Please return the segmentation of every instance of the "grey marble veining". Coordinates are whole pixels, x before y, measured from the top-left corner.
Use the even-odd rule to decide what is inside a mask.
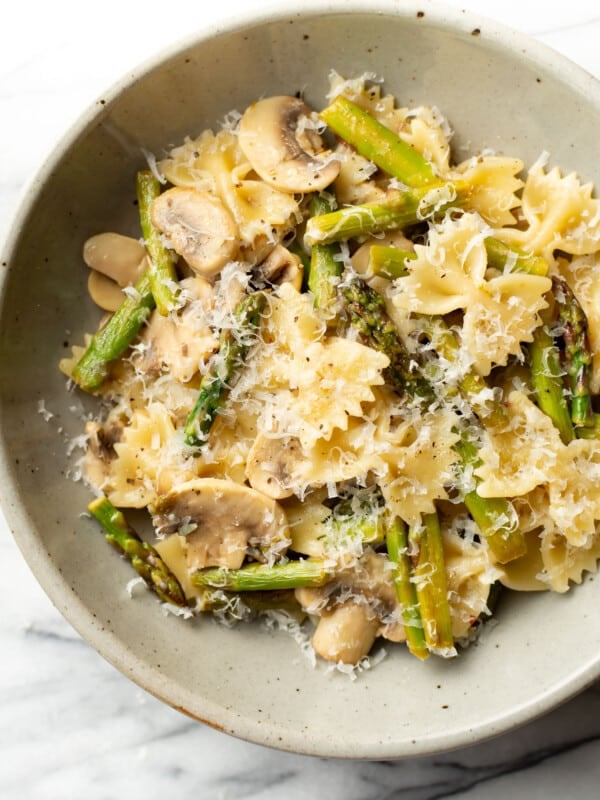
[[[0,651],[0,798],[15,800],[99,800],[176,797],[200,800],[302,800],[320,798],[331,800],[433,800],[440,798],[557,800],[597,798],[600,784],[600,683],[546,716],[492,741],[438,756],[393,763],[334,761],[277,752],[230,737],[186,718],[135,686],[87,645],[52,606],[32,576],[7,529],[0,518]],[[22,0],[4,26],[0,63],[0,160],[0,231],[5,231],[24,183],[31,178],[51,143],[97,94],[162,43],[176,40],[194,26],[225,18],[244,6],[243,0],[222,0],[215,8],[185,0],[165,19],[165,5],[151,0],[129,4],[108,0],[92,12],[65,0],[45,4]],[[514,0],[451,0],[448,4],[478,12],[533,35],[600,76],[600,20],[594,0],[577,0],[548,8]]]

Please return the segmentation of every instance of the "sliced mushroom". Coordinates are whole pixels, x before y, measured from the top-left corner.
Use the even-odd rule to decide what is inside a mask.
[[[301,259],[282,245],[278,244],[273,249],[260,265],[259,270],[260,277],[267,282],[273,284],[291,283],[294,288],[298,291],[302,289],[303,273],[303,265]]]
[[[404,641],[405,634],[389,561],[385,556],[367,549],[358,560],[353,559],[338,574],[335,581],[323,587],[309,590],[296,590],[296,599],[307,614],[320,616],[312,642],[314,650],[326,660],[355,664],[369,652],[378,635],[394,641]]]
[[[198,276],[184,279],[179,283],[183,291],[192,298],[176,315],[164,316],[154,311],[140,337],[141,346],[139,354],[134,355],[134,364],[139,371],[149,374],[159,374],[164,368],[174,379],[184,383],[189,382],[197,373],[201,363],[205,363],[218,346],[218,340],[207,321],[203,321],[198,305],[208,309],[212,303],[213,295],[213,288],[209,282]]]
[[[177,486],[158,503],[154,520],[155,525],[161,533],[179,532],[186,535],[187,547],[187,561],[189,569],[198,569],[210,566],[218,566],[234,569],[241,567],[249,548],[254,547],[269,550],[276,554],[281,553],[289,543],[287,519],[283,510],[275,501],[248,487],[227,480],[212,478],[198,478]]]
[[[152,222],[163,235],[166,243],[178,253],[197,274],[209,279],[215,277],[224,265],[234,258],[238,252],[238,227],[230,211],[217,196],[205,191],[200,191],[192,188],[174,187],[159,195],[152,204],[151,213]]]
[[[356,664],[369,653],[377,636],[380,622],[377,616],[363,603],[349,600],[330,611],[323,612],[312,639],[312,645],[314,649],[322,658],[335,663]]]
[[[300,441],[295,437],[290,436],[280,437],[271,437],[259,432],[248,454],[246,470],[246,476],[252,487],[257,490],[274,499],[282,499],[292,496],[297,480],[291,481],[302,459],[302,450]]]
[[[89,275],[87,284],[88,292],[93,302],[103,310],[113,312],[119,308],[125,298],[123,291],[115,281],[103,274],[95,270],[91,270]]]
[[[124,427],[122,420],[114,417],[107,420],[107,424],[103,426],[97,422],[93,421],[86,422],[85,429],[87,440],[87,447],[83,461],[84,472],[89,483],[96,487],[104,487],[110,476],[110,462],[116,458],[114,445],[121,440]]]
[[[106,232],[91,237],[84,242],[83,253],[83,259],[89,267],[111,279],[120,287],[132,285],[137,281],[143,271],[146,252],[142,243],[134,238],[111,232]]]
[[[323,149],[323,141],[310,120],[314,113],[301,99],[289,96],[273,96],[251,104],[242,116],[239,133],[239,145],[255,172],[267,183],[284,192],[299,193],[323,190],[335,180],[340,170],[340,165],[330,152]]]

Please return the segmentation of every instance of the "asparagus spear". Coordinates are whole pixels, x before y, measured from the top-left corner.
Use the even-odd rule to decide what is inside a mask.
[[[311,246],[345,240],[364,235],[400,229],[431,218],[453,207],[464,207],[468,200],[468,188],[465,182],[456,182],[438,186],[412,189],[404,191],[395,191],[384,201],[344,207],[333,212],[310,218],[307,223],[304,241]]]
[[[442,538],[437,513],[424,515],[421,525],[409,528],[409,542],[413,543],[418,549],[417,561],[413,571],[415,588],[420,608],[426,645],[429,651],[447,657],[456,655],[454,644],[446,578]]]
[[[129,560],[134,568],[150,588],[154,591],[161,601],[185,608],[188,604],[184,593],[177,579],[169,569],[153,546],[142,540],[136,532],[130,527],[121,511],[115,508],[107,497],[96,497],[87,508],[103,527],[107,541]]]
[[[236,620],[252,615],[264,613],[270,611],[281,611],[301,621],[307,616],[296,599],[293,590],[279,590],[244,592],[228,592],[208,586],[196,600],[196,610],[204,613],[209,612],[222,612],[226,617]]]
[[[414,260],[418,255],[413,251],[390,246],[380,245],[373,244],[370,248],[369,255],[368,274],[384,278],[390,280],[394,280],[398,278],[405,277],[408,273],[410,261]]]
[[[223,404],[230,384],[248,352],[252,336],[259,324],[261,314],[266,302],[266,296],[262,291],[245,296],[236,307],[234,313],[237,329],[226,328],[221,332],[217,357],[212,368],[202,379],[197,402],[188,417],[184,429],[184,436],[186,444],[193,447],[199,447],[206,443],[212,424]]]
[[[548,415],[559,431],[562,439],[565,444],[575,439],[575,432],[563,388],[559,352],[552,337],[544,324],[535,329],[533,341],[527,347],[534,391],[538,406]]]
[[[573,425],[577,427],[589,425],[592,421],[591,395],[589,386],[592,355],[589,342],[587,318],[579,302],[566,281],[554,275],[552,279],[554,297],[556,301],[559,322],[561,323],[564,346],[564,366],[569,379],[571,392],[570,412]]]
[[[140,277],[134,287],[135,293],[128,294],[120,307],[94,336],[83,354],[73,369],[72,378],[84,391],[93,392],[99,389],[108,377],[112,362],[121,357],[135,338],[154,307],[155,303],[150,287],[150,279],[147,270]]]
[[[503,272],[506,268],[513,272],[521,272],[543,276],[547,275],[548,267],[546,260],[541,257],[529,254],[518,248],[507,245],[494,237],[485,237],[484,243],[486,250],[488,266]],[[370,247],[369,270],[371,274],[393,280],[407,275],[411,261],[417,257],[413,251],[375,244]]]
[[[320,113],[321,119],[339,136],[354,147],[360,154],[409,187],[418,188],[442,183],[432,166],[420,153],[368,113],[343,95],[338,95],[331,104]]]
[[[596,413],[592,413],[591,418],[588,424],[584,426],[578,426],[575,431],[577,438],[591,439],[600,439],[600,414]]]
[[[340,255],[339,245],[335,244],[314,244],[311,249],[310,267],[308,275],[308,288],[313,293],[315,306],[323,310],[329,310],[336,298],[336,280],[341,275],[343,268],[342,260],[335,257]],[[333,211],[338,207],[334,196],[330,194],[319,193],[313,195],[310,204],[310,211],[311,217],[316,217]]]
[[[253,563],[234,570],[219,567],[202,569],[192,574],[191,580],[198,588],[211,587],[237,592],[269,591],[322,586],[333,578],[323,559],[308,558],[301,560],[280,562],[273,565],[258,563]]]
[[[412,395],[431,398],[434,394],[432,388],[422,376],[411,369],[411,358],[398,336],[398,331],[387,313],[383,297],[357,276],[353,276],[339,284],[339,290],[351,323],[357,331],[363,343],[389,356],[390,362],[384,373],[387,382],[399,393],[407,391]]]
[[[137,173],[137,193],[140,221],[144,242],[148,253],[150,286],[159,314],[166,315],[177,307],[177,277],[173,260],[172,253],[164,247],[159,232],[152,222],[150,210],[153,202],[160,193],[160,183],[151,171],[145,170]]]
[[[402,614],[406,637],[407,646],[410,652],[421,660],[426,659],[429,654],[426,644],[423,622],[417,596],[416,588],[412,578],[412,563],[408,553],[408,538],[406,526],[400,518],[395,518],[388,526],[386,532],[386,543],[388,555],[392,566],[392,573],[397,597],[402,609]]]
[[[545,276],[548,272],[548,264],[544,258],[524,251],[519,248],[507,245],[494,237],[486,237],[484,241],[487,255],[488,266],[503,272],[507,267],[509,272],[521,272],[536,275]]]
[[[484,498],[479,495],[475,487],[464,495],[464,502],[472,518],[476,524],[498,562],[504,564],[523,556],[527,550],[525,538],[519,527],[518,518],[511,502],[506,498]],[[459,467],[463,470],[468,467],[472,469],[477,467],[481,463],[478,456],[477,448],[467,435],[463,434],[460,441],[453,447],[460,457]],[[475,483],[480,482],[475,477]]]

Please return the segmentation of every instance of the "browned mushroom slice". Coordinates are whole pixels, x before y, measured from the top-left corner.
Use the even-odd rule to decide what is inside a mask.
[[[151,316],[139,339],[143,347],[133,360],[138,371],[148,374],[158,374],[162,371],[167,371],[174,379],[183,383],[189,382],[217,348],[218,341],[207,321],[203,320],[198,308],[210,309],[213,296],[213,288],[209,282],[199,276],[181,280],[180,286],[190,298],[189,302],[175,315],[164,316],[155,311]]]
[[[174,187],[161,194],[154,200],[151,210],[152,222],[163,235],[166,243],[180,255],[194,271],[206,278],[213,278],[238,253],[238,227],[230,211],[219,198],[206,191],[200,191],[192,188]]]
[[[300,258],[282,245],[277,244],[269,254],[262,262],[259,267],[259,274],[266,281],[273,284],[291,283],[297,291],[301,291],[303,276],[303,266]]]
[[[284,511],[275,501],[248,487],[231,481],[213,478],[197,478],[179,485],[163,498],[157,506],[154,524],[161,533],[179,532],[186,534],[188,567],[193,570],[211,566],[219,566],[232,569],[241,567],[249,547],[269,549],[278,554],[284,551],[289,541],[287,520]]]
[[[323,141],[310,121],[314,113],[301,99],[289,96],[273,96],[251,104],[242,116],[239,134],[239,145],[254,170],[265,182],[282,191],[292,193],[301,193],[323,190],[335,180],[340,170],[340,165],[330,152],[323,149]]]
[[[288,436],[282,437],[272,437],[259,432],[248,454],[246,469],[247,478],[253,488],[274,499],[283,499],[291,496],[294,491],[294,482],[293,477],[303,459],[300,441],[295,437]]]

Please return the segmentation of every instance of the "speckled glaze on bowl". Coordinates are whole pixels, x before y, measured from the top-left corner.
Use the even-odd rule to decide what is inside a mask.
[[[87,297],[80,249],[86,237],[101,230],[137,231],[133,175],[144,163],[141,148],[157,152],[201,130],[262,94],[304,92],[310,104],[322,107],[330,67],[347,76],[374,71],[405,105],[436,104],[455,127],[454,150],[461,159],[483,145],[532,162],[546,149],[554,162],[600,184],[600,162],[594,158],[600,127],[600,92],[597,82],[548,49],[487,21],[426,2],[320,2],[296,0],[258,16],[251,13],[224,28],[208,30],[156,57],[106,94],[64,138],[28,189],[5,249],[0,272],[0,495],[3,509],[26,560],[52,601],[87,641],[132,680],[178,709],[224,731],[264,745],[315,755],[384,759],[431,753],[466,745],[502,732],[546,711],[586,686],[600,674],[600,582],[589,579],[566,596],[536,595],[508,596],[481,642],[450,663],[433,658],[423,665],[398,646],[375,668],[355,679],[311,666],[291,637],[254,625],[228,630],[207,619],[191,623],[165,615],[148,592],[130,600],[124,588],[132,573],[105,543],[93,522],[81,515],[90,497],[84,486],[69,479],[68,441],[81,432],[81,422],[69,408],[75,402],[56,366],[67,341],[79,341],[99,316]],[[40,400],[55,416],[48,423],[38,411]]]

